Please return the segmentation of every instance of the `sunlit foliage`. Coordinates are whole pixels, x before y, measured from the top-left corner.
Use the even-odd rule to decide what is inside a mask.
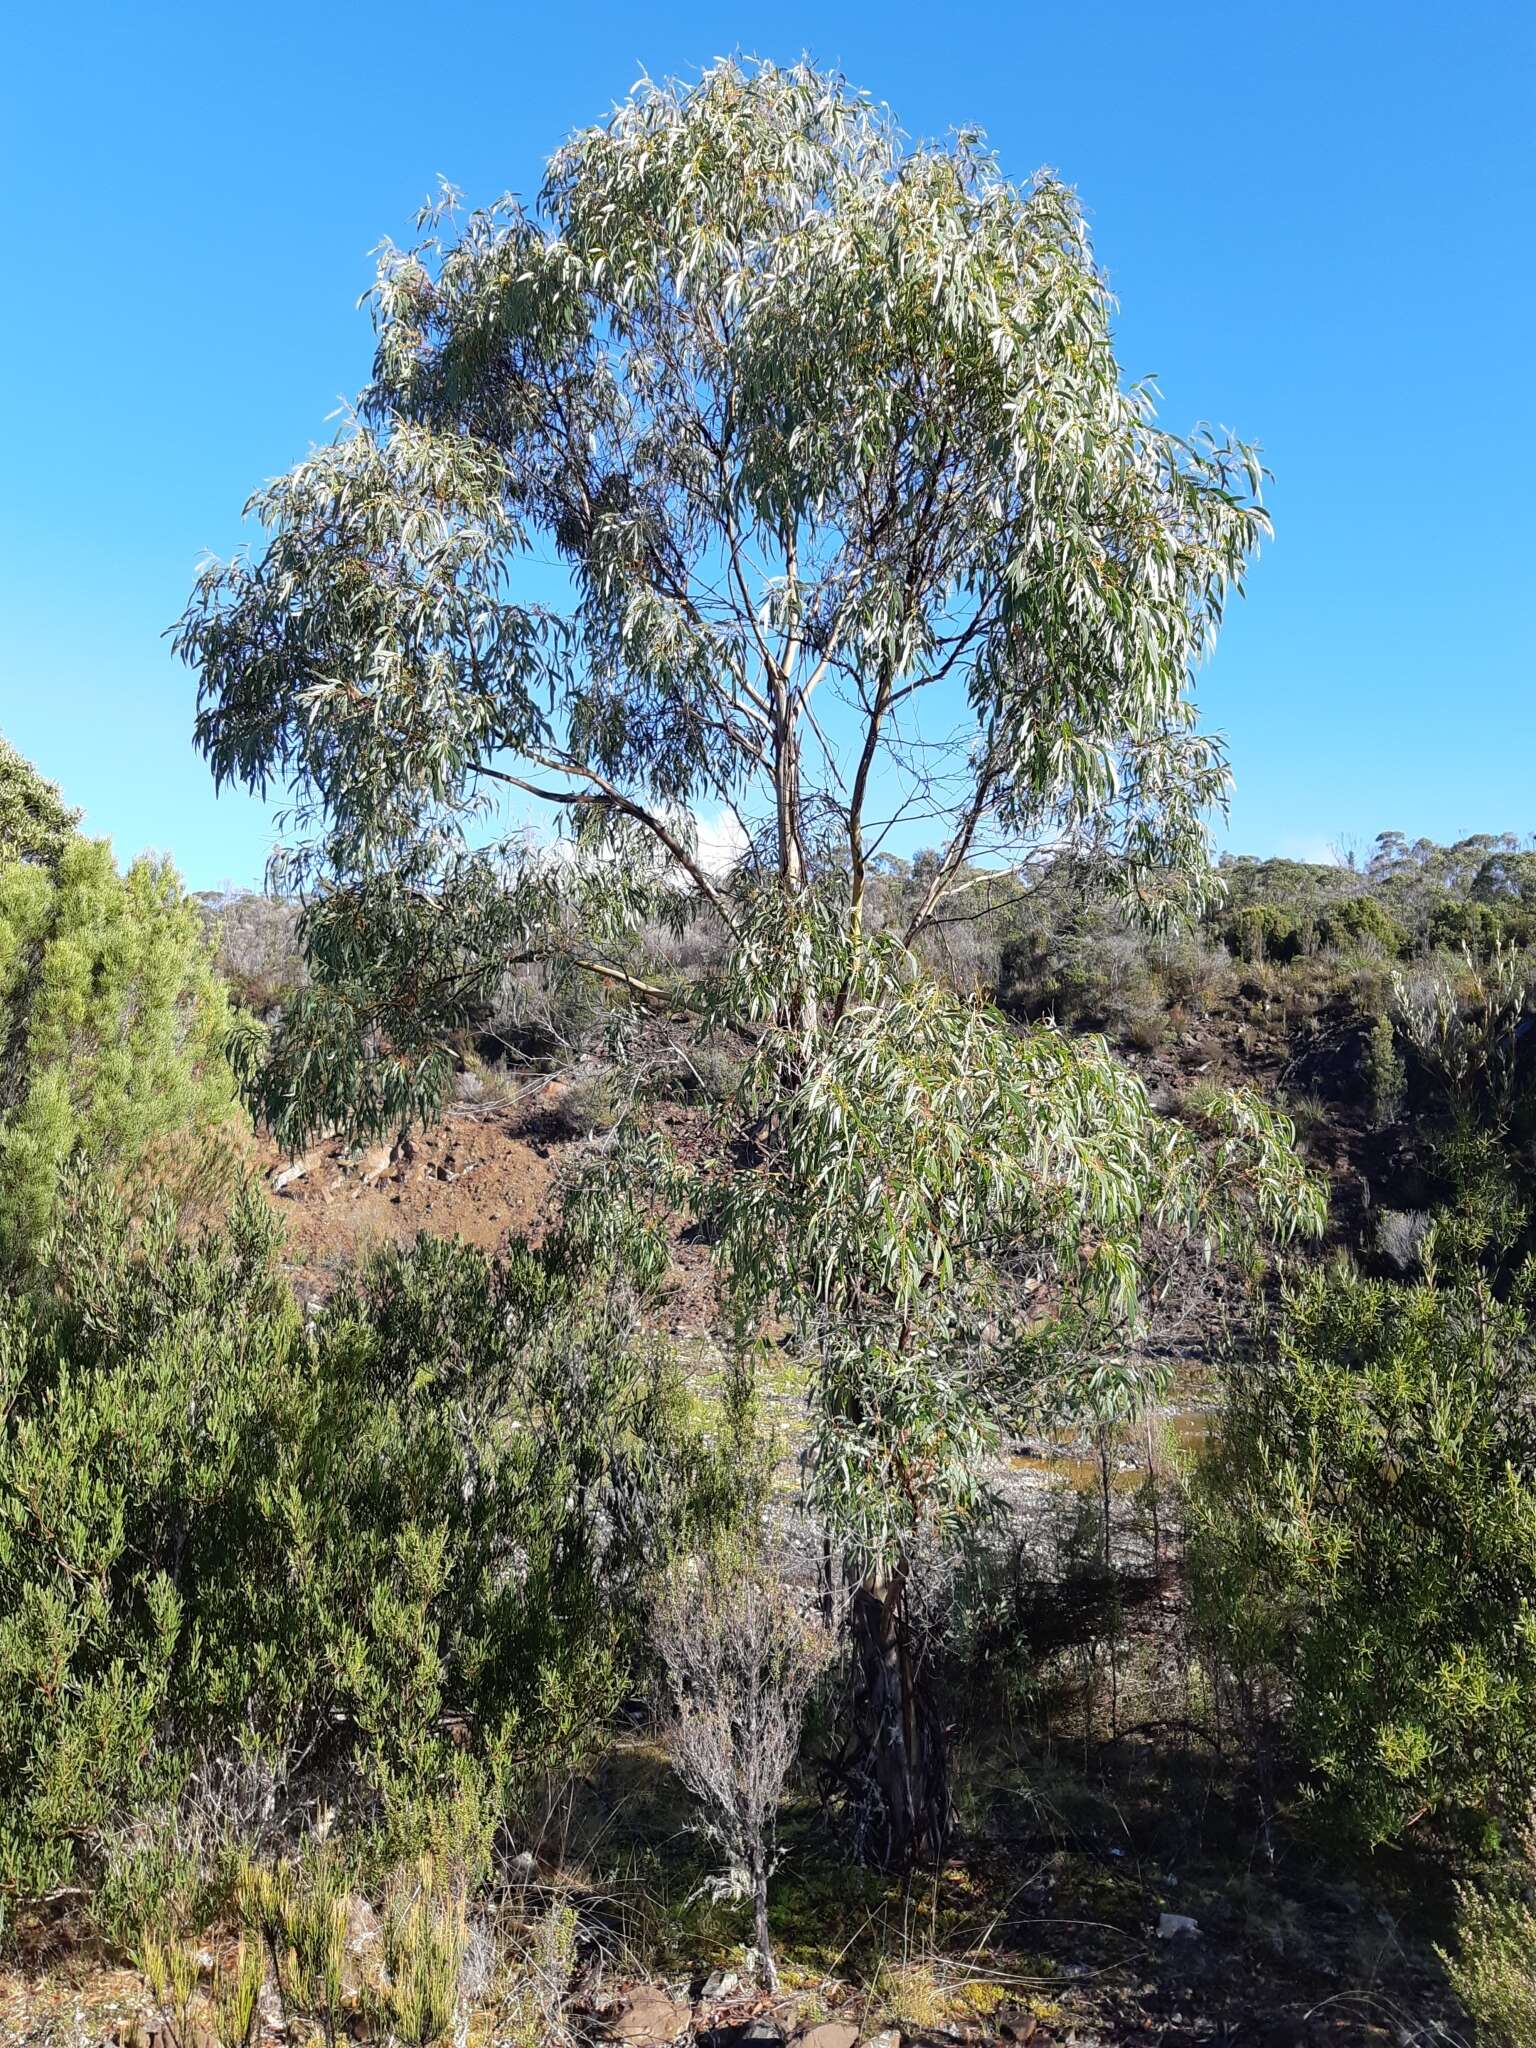
[[[224,1054],[230,1016],[201,920],[169,866],[145,859],[120,876],[107,843],[69,835],[45,860],[0,861],[0,1036],[7,1054],[0,1080],[0,1261],[25,1264],[49,1232],[64,1169],[78,1158],[140,1206],[157,1190],[184,1205],[206,1200],[229,1187],[238,1117],[233,1079]]]

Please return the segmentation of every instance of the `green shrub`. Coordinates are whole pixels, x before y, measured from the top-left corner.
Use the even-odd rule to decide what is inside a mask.
[[[622,1691],[650,1584],[675,1553],[732,1511],[739,1458],[707,1441],[665,1352],[634,1335],[621,1272],[596,1247],[592,1218],[496,1265],[462,1244],[430,1240],[381,1254],[306,1324],[273,1258],[273,1225],[254,1196],[240,1202],[225,1231],[189,1243],[164,1205],[138,1227],[99,1188],[69,1205],[35,1298],[0,1299],[0,1904],[92,1877],[115,1826],[175,1809],[200,1759],[257,1755],[291,1801],[305,1772],[366,1828],[385,1866],[431,1848],[463,1859],[488,1838],[523,1776],[575,1760]]]
[[[1323,946],[1334,950],[1367,948],[1395,958],[1407,951],[1411,940],[1407,931],[1372,895],[1345,896],[1316,907],[1307,903],[1246,902],[1232,911],[1221,933],[1230,952],[1254,964],[1264,961],[1289,964]]]
[[[1235,956],[1255,964],[1266,960],[1284,963],[1298,958],[1302,952],[1304,939],[1302,923],[1294,911],[1286,907],[1268,903],[1250,903],[1234,911],[1223,931],[1225,942]]]
[[[1485,963],[1423,967],[1394,979],[1392,1008],[1396,1025],[1437,1108],[1464,1131],[1508,1139],[1508,1163],[1514,1164],[1531,1132],[1536,1096],[1530,1085],[1530,1067],[1523,1044],[1536,992],[1536,963],[1529,956],[1498,947]]]
[[[232,1078],[223,1054],[230,1016],[198,915],[168,866],[145,860],[119,876],[106,843],[71,837],[48,864],[16,859],[0,867],[0,1038],[9,1054],[0,1075],[0,1265],[26,1265],[50,1230],[63,1169],[77,1155],[139,1208],[153,1190],[166,1193],[182,1205],[211,1198],[229,1183],[238,1121]]]
[[[1191,1564],[1197,1615],[1244,1698],[1286,1701],[1285,1734],[1315,1793],[1369,1841],[1390,1839],[1426,1811],[1496,1811],[1536,1777],[1536,1417],[1529,1400],[1532,1344],[1523,1307],[1497,1301],[1480,1276],[1412,1286],[1378,1283],[1342,1268],[1312,1275],[1288,1293],[1272,1346],[1233,1378],[1220,1446],[1199,1471],[1191,1507]],[[1436,1232],[1425,1243],[1426,1271],[1434,1273]]]
[[[1406,929],[1371,895],[1344,897],[1326,907],[1317,920],[1318,937],[1323,945],[1336,949],[1363,947],[1374,949],[1389,957],[1399,957],[1408,950],[1410,942]]]
[[[998,1005],[1007,1012],[1031,1020],[1049,1016],[1066,1028],[1108,1028],[1118,1036],[1125,1021],[1161,1006],[1161,993],[1150,970],[1145,939],[1096,905],[1087,908],[1063,929],[1034,927],[1008,939],[998,952]]]
[[[1390,1016],[1382,1013],[1374,1019],[1365,1038],[1364,1063],[1367,1100],[1373,1124],[1379,1128],[1395,1122],[1402,1112],[1406,1091],[1406,1066],[1397,1046],[1395,1030]]]
[[[1436,904],[1430,914],[1426,931],[1427,943],[1431,948],[1466,953],[1475,959],[1486,959],[1500,942],[1502,923],[1498,910],[1490,903],[1457,899]]]
[[[0,737],[0,865],[20,860],[50,864],[71,840],[80,814],[65,806],[56,786],[45,781],[4,739]]]

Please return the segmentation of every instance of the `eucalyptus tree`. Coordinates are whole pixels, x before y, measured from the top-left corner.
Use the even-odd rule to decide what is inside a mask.
[[[380,1129],[431,1113],[443,1100],[458,1030],[519,962],[597,976],[638,1002],[683,1000],[752,1047],[730,1161],[682,1192],[713,1224],[739,1305],[790,1310],[820,1359],[816,1483],[862,1573],[870,1738],[897,1850],[942,1834],[944,1802],[905,1641],[905,1561],[920,1530],[978,1512],[977,1462],[1039,1348],[1031,1312],[1132,1313],[1140,1232],[1154,1216],[1217,1233],[1316,1220],[1281,1121],[1238,1102],[1214,1167],[1099,1047],[1040,1030],[1022,1038],[917,975],[911,950],[924,931],[1047,851],[1073,851],[1148,918],[1170,918],[1206,888],[1204,815],[1226,788],[1221,748],[1197,730],[1190,678],[1265,528],[1255,454],[1240,443],[1161,431],[1147,389],[1124,387],[1112,343],[1112,306],[1073,194],[1051,176],[1011,185],[975,134],[913,146],[881,108],[815,68],[719,63],[690,85],[646,83],[555,153],[535,207],[509,199],[463,217],[451,192],[422,216],[417,247],[384,249],[373,294],[375,370],[344,432],[251,500],[266,537],[256,554],[205,569],[178,632],[201,678],[198,737],[218,780],[292,789],[296,840],[282,871],[301,897],[310,982],[273,1033],[238,1050],[252,1099],[291,1138],[328,1124]],[[729,971],[697,995],[655,982],[633,948],[641,920],[707,915],[727,936]],[[939,848],[897,927],[877,932],[869,881],[880,853],[922,837]],[[700,819],[730,819],[742,858],[727,872],[701,846]],[[525,828],[529,810],[566,826],[559,855]]]

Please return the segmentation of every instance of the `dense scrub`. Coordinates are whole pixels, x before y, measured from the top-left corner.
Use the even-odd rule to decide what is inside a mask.
[[[229,1186],[239,1119],[225,1049],[230,1011],[198,918],[169,868],[146,858],[119,875],[107,844],[71,835],[57,841],[46,861],[29,858],[0,863],[0,1040],[7,1054],[0,1080],[0,1263],[25,1265],[51,1228],[62,1173],[72,1160],[81,1161],[137,1206],[155,1189],[185,1206],[214,1199]]]
[[[1235,1375],[1220,1447],[1199,1474],[1192,1531],[1197,1609],[1222,1657],[1257,1740],[1269,1739],[1265,1704],[1279,1711],[1285,1742],[1306,1763],[1316,1795],[1369,1841],[1393,1840],[1428,1815],[1472,1818],[1473,1829],[1520,1811],[1536,1776],[1536,1420],[1531,1413],[1532,1333],[1523,1305],[1499,1301],[1481,1278],[1424,1277],[1412,1284],[1368,1280],[1347,1269],[1315,1273],[1286,1297],[1271,1341]],[[1435,1233],[1423,1247],[1434,1275]]]
[[[430,1847],[479,1860],[521,1791],[584,1755],[627,1686],[647,1589],[678,1549],[694,1549],[736,1513],[749,1485],[740,1455],[701,1433],[666,1353],[636,1328],[625,1273],[610,1260],[573,1261],[570,1235],[494,1264],[461,1246],[431,1241],[374,1259],[310,1322],[301,1315],[276,1261],[274,1229],[254,1197],[238,1202],[224,1230],[186,1239],[163,1207],[137,1227],[107,1195],[86,1191],[59,1223],[36,1292],[0,1304],[0,1897],[11,1904],[110,1874],[114,1833],[171,1818],[198,1773],[235,1768],[264,1789],[243,1824],[276,1840],[326,1804],[387,1868]]]
[[[491,1857],[537,1835],[540,1802],[611,1742],[615,1711],[664,1668],[722,1658],[748,1698],[772,1679],[720,1630],[656,1637],[652,1597],[669,1583],[672,1616],[693,1613],[674,1568],[751,1514],[758,1494],[744,1408],[697,1407],[645,1321],[668,1251],[633,1204],[667,1192],[625,1137],[539,1253],[514,1247],[500,1263],[441,1242],[371,1258],[307,1321],[291,1300],[270,1226],[248,1200],[201,1237],[140,1202],[176,1155],[150,1152],[141,1178],[110,1173],[82,1130],[61,1205],[32,1218],[30,1279],[7,1305],[1,1629],[8,1706],[0,1734],[9,1805],[0,1876],[13,1907],[83,1882],[99,1923],[135,1943],[146,1917],[177,1925],[237,1898],[241,1856],[299,1854],[318,1813],[334,1814],[347,1868],[375,1886],[429,1852],[446,1929]],[[1193,1605],[1172,1665],[1142,1669],[1136,1613],[1179,1552],[1177,1468],[1152,1464],[1127,1525],[1113,1472],[1169,1378],[1164,1367],[1094,1357],[1090,1320],[1012,1366],[1053,1376],[1036,1407],[1094,1447],[1096,1508],[1051,1564],[962,1532],[951,1561],[927,1552],[909,1639],[930,1703],[984,1744],[997,1718],[1118,1728],[1141,1698],[1241,1743],[1255,1782],[1302,1826],[1324,1812],[1370,1842],[1429,1837],[1492,1888],[1466,1890],[1464,1950],[1444,1937],[1473,2003],[1520,1925],[1520,1879],[1499,1858],[1536,1773],[1528,1592],[1536,1571],[1523,1153],[1533,1107],[1522,1027],[1529,982],[1503,913],[1491,961],[1437,951],[1446,901],[1468,903],[1490,858],[1463,861],[1426,909],[1389,876],[1230,864],[1227,903],[1186,934],[1144,937],[1063,868],[1005,889],[932,962],[973,991],[990,983],[1022,1020],[1051,1015],[1154,1056],[1195,1025],[1241,1078],[1250,1030],[1300,1056],[1343,1014],[1351,1048],[1311,1112],[1312,1137],[1348,1127],[1418,1193],[1419,1208],[1366,1211],[1343,1262],[1293,1276],[1243,1336],[1219,1425],[1189,1495]],[[487,1077],[520,1058],[555,1067],[589,1053],[562,1122],[577,1143],[640,1116],[657,1090],[713,1115],[746,1081],[762,1094],[768,1061],[683,1029],[615,1045],[623,1011],[524,971],[456,1054]],[[246,999],[267,1010],[292,973],[289,917],[236,912]],[[755,1795],[753,1833],[705,1805],[762,1916],[775,1805]],[[12,869],[21,900],[79,868],[111,888],[97,850],[68,836]],[[636,935],[635,970],[662,977],[720,960],[706,930],[681,943],[657,927]],[[859,1694],[826,1681],[808,1723],[821,1770],[857,1721]],[[870,926],[894,931],[924,872],[889,862],[871,882]],[[1219,1137],[1218,1095],[1192,1084],[1180,1105],[1185,1144]],[[188,960],[202,958],[183,904],[162,875],[159,904]],[[714,1752],[726,1802],[748,1755],[725,1724]],[[858,1776],[847,1781],[850,1842],[879,1840]],[[1275,945],[1279,895],[1306,935]],[[807,1210],[792,1237],[849,1226]],[[780,1290],[794,1285],[789,1242],[774,1255]],[[761,1237],[767,1189],[741,1211]],[[739,1596],[724,1564],[717,1620]]]

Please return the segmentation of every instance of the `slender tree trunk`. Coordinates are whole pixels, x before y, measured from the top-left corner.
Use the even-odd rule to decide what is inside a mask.
[[[886,1827],[885,1861],[904,1870],[920,1859],[940,1860],[946,1850],[951,1821],[945,1734],[937,1706],[916,1665],[906,1598],[906,1570],[900,1566],[888,1581],[867,1580],[854,1595],[850,1614],[855,1658],[855,1719],[861,1754],[878,1790]]]
[[[1102,1513],[1102,1553],[1104,1566],[1108,1569],[1111,1563],[1112,1485],[1110,1456],[1111,1440],[1107,1427],[1101,1427],[1099,1434],[1099,1454]]]
[[[1158,1462],[1154,1436],[1153,1413],[1150,1405],[1146,1412],[1145,1422],[1152,1526],[1153,1559],[1154,1567],[1160,1567],[1162,1560],[1162,1549],[1160,1519],[1160,1475],[1157,1468]]]
[[[758,1958],[758,1973],[761,1989],[775,1993],[780,1986],[772,1949],[768,1918],[768,1874],[766,1858],[759,1856],[754,1862],[750,1873],[753,1890],[755,1941]]]
[[[781,878],[790,897],[801,894],[806,880],[802,832],[799,737],[787,679],[773,679],[773,751],[772,770],[775,798],[777,848]]]

